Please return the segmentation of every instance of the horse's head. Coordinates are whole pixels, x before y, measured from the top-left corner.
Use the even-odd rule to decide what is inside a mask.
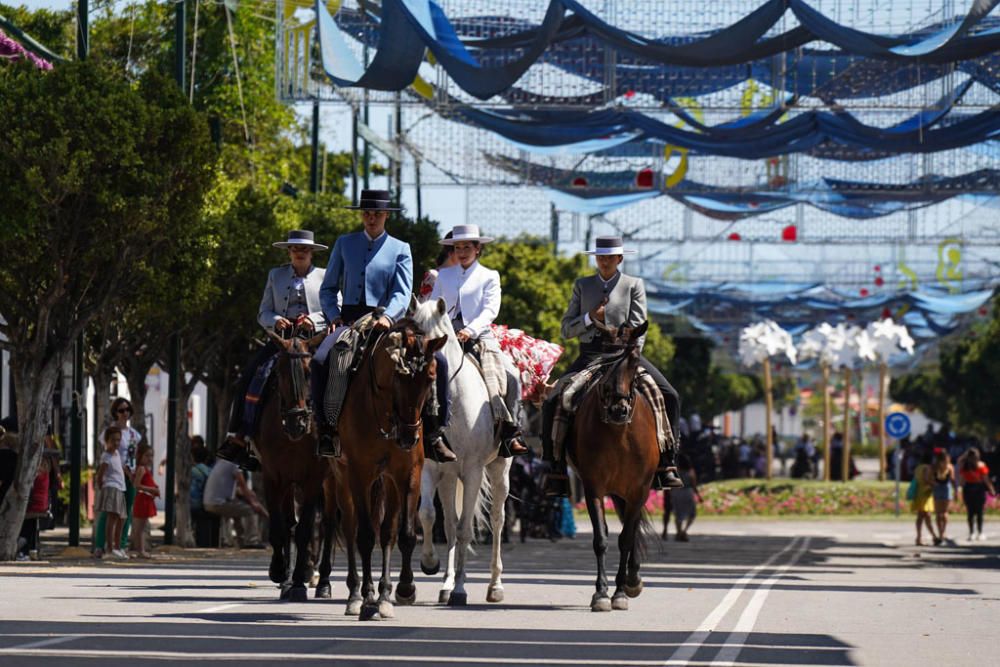
[[[309,376],[312,351],[323,336],[321,335],[308,339],[301,337],[307,333],[293,329],[291,336],[287,338],[271,333],[271,337],[280,350],[275,370],[277,381],[279,406],[283,428],[286,435],[293,439],[297,439],[309,432],[311,412],[309,405]]]
[[[421,332],[432,338],[443,336],[454,338],[455,334],[451,321],[447,314],[447,304],[442,298],[422,303],[418,303],[413,297],[407,314],[415,323]]]
[[[618,335],[625,346],[619,358],[601,382],[599,388],[603,409],[603,420],[608,423],[620,425],[630,423],[635,404],[636,393],[634,380],[640,364],[641,350],[638,344],[648,327],[648,322],[644,322],[637,327],[631,329],[625,328],[620,329]]]
[[[430,387],[436,376],[436,365],[434,355],[447,341],[446,336],[430,337],[423,335],[418,325],[413,320],[405,319],[397,323],[385,337],[376,350],[373,367],[377,385],[383,390],[389,386],[391,394],[391,425],[388,431],[379,426],[385,437],[394,437],[404,450],[409,450],[418,443],[421,425],[421,414]]]

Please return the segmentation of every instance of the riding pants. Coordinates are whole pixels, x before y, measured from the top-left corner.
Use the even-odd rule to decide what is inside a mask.
[[[434,429],[447,427],[450,422],[450,373],[447,359],[442,351],[438,350],[435,355],[437,369],[436,370],[435,387],[430,400],[425,403],[425,415],[432,424],[428,426]]]

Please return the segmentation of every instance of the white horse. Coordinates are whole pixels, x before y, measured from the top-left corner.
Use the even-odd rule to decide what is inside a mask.
[[[486,598],[489,603],[503,601],[501,545],[504,522],[504,506],[509,490],[510,459],[498,457],[498,444],[486,385],[479,371],[470,363],[463,363],[464,355],[446,311],[444,299],[416,305],[412,317],[426,334],[433,336],[448,335],[443,351],[449,364],[451,404],[450,423],[446,430],[446,437],[458,458],[457,462],[442,464],[427,459],[423,469],[419,515],[423,530],[421,569],[430,576],[440,571],[440,561],[435,551],[432,538],[436,512],[434,504],[435,490],[439,494],[444,513],[444,524],[448,547],[447,569],[438,601],[461,607],[467,603],[465,560],[473,537],[473,523],[476,511],[485,515],[488,506],[493,538],[492,543],[491,578]],[[462,483],[461,517],[457,516],[457,490],[459,479]]]

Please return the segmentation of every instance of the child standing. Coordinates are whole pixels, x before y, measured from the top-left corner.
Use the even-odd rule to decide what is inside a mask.
[[[105,552],[118,559],[127,560],[128,556],[120,547],[121,532],[126,512],[125,493],[126,487],[124,471],[119,451],[122,438],[121,429],[116,426],[109,426],[103,433],[104,447],[96,479],[99,490],[95,503],[95,511],[105,514],[106,528],[105,535],[106,539]]]
[[[133,525],[132,536],[139,558],[149,559],[150,555],[146,541],[146,526],[149,519],[155,516],[157,512],[153,499],[159,496],[160,492],[152,473],[153,457],[153,449],[147,443],[139,446],[136,458],[137,466],[134,473],[133,484],[137,493],[133,508]]]
[[[697,476],[691,461],[686,455],[681,454],[678,459],[678,470],[681,479],[684,483],[684,487],[670,490],[670,500],[675,516],[676,535],[674,540],[685,542],[689,541],[688,532],[696,516],[696,502],[701,502],[702,500],[697,481]]]

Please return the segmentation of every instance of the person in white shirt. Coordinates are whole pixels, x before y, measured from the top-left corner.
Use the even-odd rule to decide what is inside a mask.
[[[494,416],[501,422],[501,456],[524,455],[528,450],[523,441],[517,417],[521,392],[519,375],[511,359],[502,352],[490,326],[498,315],[501,303],[500,277],[498,273],[481,265],[478,261],[483,245],[492,241],[492,237],[482,236],[477,225],[456,225],[452,231],[452,238],[444,238],[439,243],[454,247],[457,264],[440,269],[429,299],[444,298],[459,342],[465,347],[470,340],[481,342],[483,368]]]
[[[109,555],[119,559],[127,560],[128,556],[120,547],[123,523],[126,512],[125,492],[126,488],[126,479],[119,450],[122,439],[122,432],[118,426],[109,426],[103,433],[104,448],[95,480],[98,492],[93,509],[104,517],[106,526],[105,535],[105,547]]]

